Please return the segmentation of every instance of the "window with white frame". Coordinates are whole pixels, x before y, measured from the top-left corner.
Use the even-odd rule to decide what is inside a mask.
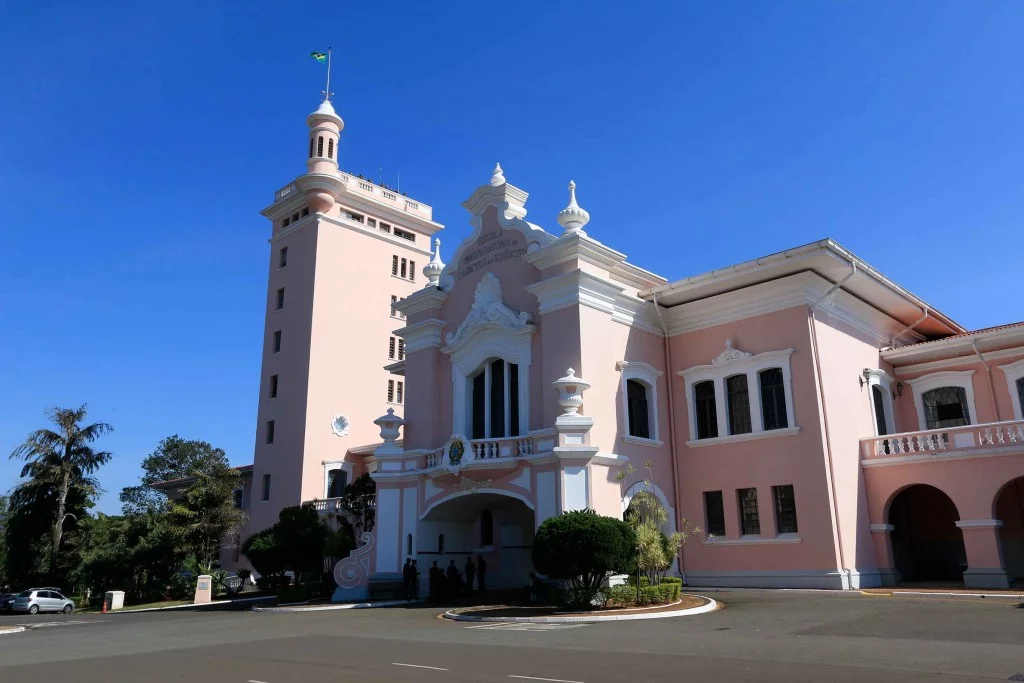
[[[998,366],[1001,371],[1005,374],[1013,408],[1015,420],[1024,420],[1024,359],[1022,359],[1006,365]]]
[[[618,361],[617,368],[621,374],[620,380],[623,403],[623,414],[626,428],[623,440],[632,443],[659,446],[663,443],[659,438],[657,385],[658,379],[663,373],[649,364],[638,361]]]
[[[866,368],[863,373],[869,392],[869,398],[876,437],[896,433],[892,400],[892,378],[882,370]]]
[[[687,445],[700,445],[705,442],[787,435],[798,431],[794,414],[790,357],[793,349],[765,352],[756,355],[738,350],[727,340],[725,350],[708,365],[695,366],[677,373],[685,378],[691,439]]]
[[[920,430],[945,429],[972,424],[972,415],[976,416],[975,402],[973,386],[973,370],[966,371],[947,371],[934,373],[906,381],[913,389]]]
[[[335,466],[328,470],[325,483],[325,498],[339,498],[343,496],[348,483],[348,472],[339,466]]]

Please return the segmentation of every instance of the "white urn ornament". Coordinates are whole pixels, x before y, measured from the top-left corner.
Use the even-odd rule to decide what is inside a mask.
[[[394,408],[389,408],[386,415],[376,419],[373,423],[380,427],[380,436],[386,446],[393,446],[399,437],[400,431],[400,427],[404,425],[404,421],[401,417],[394,414]]]
[[[559,393],[559,405],[562,407],[564,415],[577,415],[579,409],[583,404],[583,399],[582,394],[585,390],[589,389],[591,385],[581,378],[576,376],[574,369],[568,368],[566,376],[555,381],[551,384]]]

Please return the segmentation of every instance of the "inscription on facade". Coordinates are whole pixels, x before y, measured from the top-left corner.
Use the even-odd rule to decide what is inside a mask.
[[[500,230],[482,234],[474,248],[463,257],[461,266],[455,273],[456,279],[460,280],[473,273],[493,264],[526,255],[527,251],[518,235],[513,232]]]

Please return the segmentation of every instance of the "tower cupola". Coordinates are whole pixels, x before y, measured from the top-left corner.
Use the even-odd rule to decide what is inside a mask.
[[[337,171],[340,133],[344,126],[343,120],[336,113],[329,99],[325,99],[316,110],[307,117],[307,123],[309,127],[309,146],[307,164],[308,173],[332,173]]]

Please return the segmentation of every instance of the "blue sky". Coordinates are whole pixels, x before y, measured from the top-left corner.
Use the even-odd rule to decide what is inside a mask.
[[[137,482],[140,460],[165,436],[176,433],[222,446],[236,465],[252,461],[270,227],[259,214],[275,191],[305,169],[305,115],[317,106],[324,72],[306,53],[334,46],[334,104],[347,123],[340,153],[345,170],[382,178],[434,207],[447,256],[469,230],[461,203],[500,160],[510,181],[532,193],[528,219],[553,231],[572,176],[594,237],[629,254],[632,262],[674,279],[830,236],[970,328],[1021,320],[1019,255],[1024,252],[1024,82],[1023,3],[1010,0],[978,2],[804,2],[526,3],[355,3],[166,1],[85,3],[43,0],[0,7],[0,206],[7,249],[0,306],[0,492],[15,485],[19,466],[4,456],[42,421],[45,406],[90,404],[93,418],[111,421],[117,430],[101,444],[116,456],[100,473],[106,492],[98,508],[115,513],[120,487]]]

